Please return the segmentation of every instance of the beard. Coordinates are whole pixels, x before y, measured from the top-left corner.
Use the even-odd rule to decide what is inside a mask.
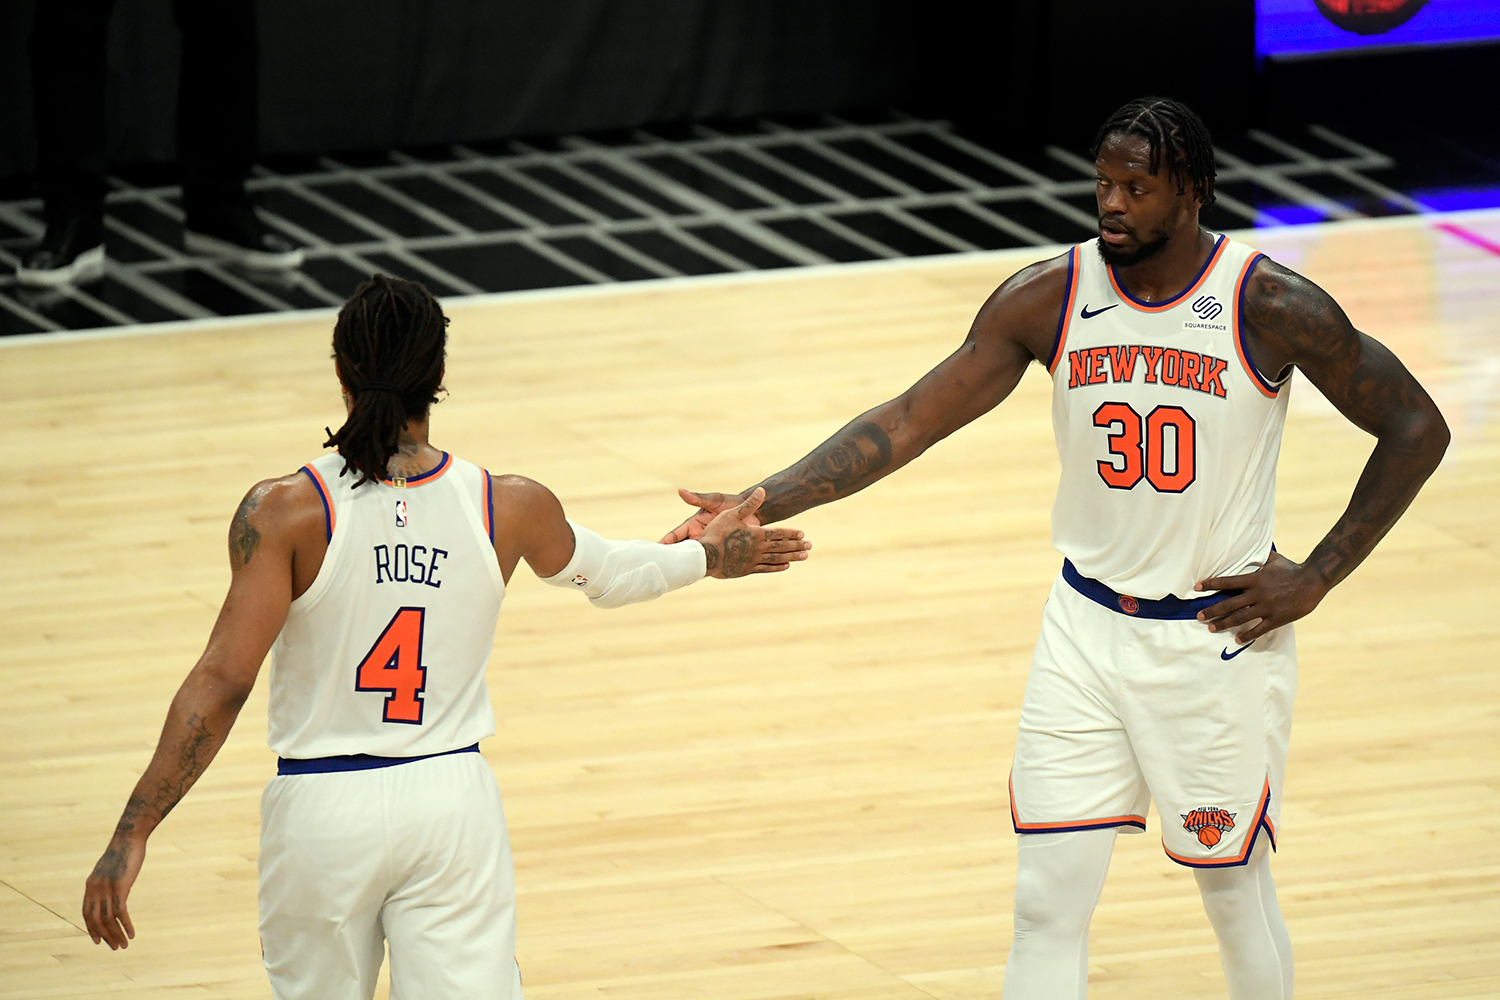
[[[1127,250],[1116,248],[1100,238],[1096,244],[1099,255],[1106,265],[1113,267],[1128,267],[1148,259],[1160,252],[1169,243],[1169,236],[1161,233],[1157,238],[1148,242],[1138,242],[1134,249]],[[1130,235],[1135,236],[1134,231],[1130,231]]]

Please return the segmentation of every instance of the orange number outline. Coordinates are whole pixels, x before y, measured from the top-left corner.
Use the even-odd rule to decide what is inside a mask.
[[[1138,413],[1130,405],[1119,402],[1105,402],[1094,412],[1093,419],[1094,426],[1110,429],[1107,441],[1109,453],[1124,458],[1124,467],[1116,467],[1111,459],[1097,462],[1099,476],[1110,489],[1131,490],[1143,477],[1144,451],[1142,441],[1142,424]],[[1119,432],[1111,429],[1117,423],[1120,428]]]
[[[1196,481],[1196,422],[1182,407],[1159,405],[1143,418],[1131,405],[1121,402],[1105,402],[1093,413],[1093,425],[1109,431],[1107,442],[1109,453],[1124,458],[1124,467],[1116,467],[1112,459],[1097,461],[1098,474],[1110,489],[1131,490],[1144,478],[1159,493],[1182,493]],[[1165,469],[1165,428],[1168,424],[1176,429],[1176,472],[1168,474]]]
[[[421,665],[423,640],[425,628],[425,607],[402,607],[396,613],[356,668],[355,691],[390,692],[384,703],[383,722],[421,725],[425,703],[421,695],[425,688],[426,668]]]
[[[1145,437],[1148,453],[1147,478],[1153,488],[1162,493],[1183,493],[1196,479],[1196,422],[1182,407],[1161,405],[1155,408],[1145,419]],[[1176,428],[1176,473],[1168,474],[1165,470],[1165,426],[1169,424]]]

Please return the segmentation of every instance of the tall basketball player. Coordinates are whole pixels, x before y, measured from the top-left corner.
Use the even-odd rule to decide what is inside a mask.
[[[106,850],[88,879],[82,909],[92,939],[121,949],[135,933],[126,905],[151,833],[212,761],[248,695],[267,651],[272,651],[269,742],[281,761],[262,798],[260,931],[273,993],[279,1000],[369,1000],[388,941],[393,997],[519,1000],[512,863],[498,789],[476,744],[496,731],[484,674],[507,581],[522,558],[546,583],[580,591],[601,608],[648,600],[709,575],[722,578],[785,570],[810,548],[800,532],[747,524],[762,493],[711,520],[697,541],[670,544],[610,541],[569,520],[548,488],[520,476],[494,476],[431,445],[427,420],[443,379],[447,319],[422,286],[380,276],[360,287],[338,315],[333,356],[349,416],[327,443],[338,448],[289,477],[259,483],[245,496],[229,528],[232,583],[207,647],[172,702],[155,755],[132,793]]]
[[[1086,994],[1088,929],[1118,832],[1143,831],[1149,801],[1158,805],[1168,857],[1195,870],[1234,1000],[1284,1000],[1292,995],[1292,953],[1268,867],[1267,850],[1275,845],[1295,683],[1293,621],[1306,615],[1367,556],[1409,504],[1446,449],[1448,430],[1432,400],[1388,349],[1357,330],[1325,291],[1252,249],[1202,228],[1198,215],[1214,201],[1214,156],[1208,133],[1189,109],[1173,100],[1143,99],[1124,106],[1102,125],[1094,145],[1100,237],[1016,273],[984,303],[962,346],[903,394],[862,414],[798,463],[760,483],[766,498],[755,517],[766,524],[862,490],[1006,399],[1033,360],[1053,376],[1053,419],[1063,473],[1053,512],[1053,542],[1066,557],[1046,607],[1023,703],[1011,776],[1011,817],[1020,837],[1014,938],[1004,980],[1008,1000],[1054,1000]],[[1293,368],[1299,369],[1349,420],[1378,439],[1345,513],[1301,564],[1272,547],[1275,468]],[[746,497],[682,492],[700,511],[663,541],[692,537]]]

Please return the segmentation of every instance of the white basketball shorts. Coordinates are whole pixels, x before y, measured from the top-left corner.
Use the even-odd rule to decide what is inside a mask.
[[[1262,829],[1275,847],[1296,680],[1293,627],[1284,626],[1242,647],[1228,632],[1213,633],[1194,618],[1198,610],[1222,598],[1146,600],[1117,594],[1066,564],[1048,599],[1021,710],[1010,792],[1013,824],[1018,833],[1060,832],[1109,827],[1142,833],[1149,802],[1154,801],[1162,818],[1164,850],[1174,860],[1191,868],[1245,865]]]
[[[386,941],[390,945],[391,1000],[523,1000],[515,954],[515,905],[512,861],[499,791],[489,766],[477,752],[457,752],[367,769],[284,774],[287,765],[308,766],[321,762],[287,761],[262,794],[259,910],[264,960],[276,1000],[369,1000],[375,990]],[[379,758],[324,758],[333,764]]]

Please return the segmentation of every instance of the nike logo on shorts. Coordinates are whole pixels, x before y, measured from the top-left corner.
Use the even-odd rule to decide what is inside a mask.
[[[1248,643],[1231,653],[1227,646],[1221,653],[1221,659],[1225,660],[1229,660],[1243,653],[1253,645],[1253,639],[1252,642]]]
[[[1097,310],[1090,311],[1089,307],[1084,306],[1080,315],[1082,319],[1087,320],[1104,312],[1117,307],[1120,303],[1116,303],[1109,306],[1103,307]]]

